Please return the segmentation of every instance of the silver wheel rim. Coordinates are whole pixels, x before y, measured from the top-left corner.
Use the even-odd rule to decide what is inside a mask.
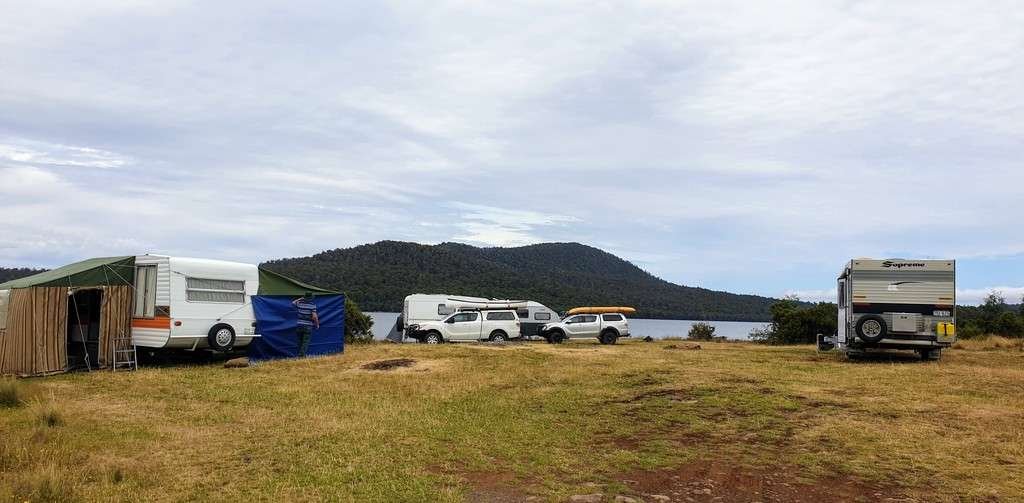
[[[504,342],[505,339],[503,335],[499,334],[497,334],[493,336],[493,341],[496,342]]]
[[[869,337],[875,337],[881,334],[881,327],[880,323],[876,320],[868,320],[863,324],[862,329],[865,335]]]
[[[218,345],[222,346],[226,346],[230,344],[231,338],[231,334],[230,330],[226,329],[221,329],[216,333],[215,338]]]
[[[426,339],[427,343],[430,344],[437,344],[440,342],[439,341],[436,335],[428,335]]]

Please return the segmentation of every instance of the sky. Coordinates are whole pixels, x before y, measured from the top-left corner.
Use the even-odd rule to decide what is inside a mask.
[[[962,2],[807,1],[803,2],[444,2],[182,2],[178,1],[0,2],[0,265],[51,267],[86,257],[153,252],[254,262],[391,239],[429,243],[453,241],[482,246],[517,246],[541,242],[581,242],[612,252],[671,282],[720,290],[816,300],[833,298],[834,280],[845,261],[855,257],[956,258],[961,302],[976,302],[994,288],[1016,303],[1024,294],[1024,64],[1024,4],[1018,1]]]

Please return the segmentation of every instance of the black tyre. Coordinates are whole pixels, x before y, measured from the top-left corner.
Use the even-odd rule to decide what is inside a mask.
[[[559,330],[555,330],[548,333],[547,336],[548,342],[552,344],[559,344],[565,341],[565,336],[563,332]]]
[[[229,325],[221,323],[213,326],[208,333],[208,344],[211,349],[222,352],[227,352],[232,349],[236,339],[234,329]]]
[[[509,340],[508,336],[505,332],[500,330],[496,330],[490,334],[489,341],[496,343],[503,343]]]
[[[599,343],[607,345],[615,344],[618,337],[618,334],[613,330],[607,330],[599,336]]]
[[[938,361],[941,357],[941,350],[937,349],[923,349],[918,351],[919,355],[923,361]]]
[[[423,343],[428,344],[440,344],[444,342],[443,338],[439,332],[431,331],[426,334],[420,339]]]
[[[857,323],[855,328],[857,336],[863,341],[871,343],[877,343],[886,337],[887,333],[887,326],[883,318],[879,316],[872,315],[861,318]]]

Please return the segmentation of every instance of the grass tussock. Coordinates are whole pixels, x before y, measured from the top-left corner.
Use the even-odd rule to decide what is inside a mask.
[[[975,351],[1009,350],[1024,351],[1024,338],[1011,338],[995,335],[986,336],[968,339],[961,339],[954,343],[953,348],[962,350]]]
[[[572,495],[602,492],[609,501],[619,494],[643,498],[627,483],[646,473],[643,483],[659,484],[663,474],[684,466],[707,466],[723,473],[766,465],[779,482],[868,487],[867,500],[889,497],[927,501],[1017,500],[1024,491],[1019,469],[1024,461],[1024,399],[1022,354],[1006,351],[948,351],[939,362],[924,364],[913,358],[856,363],[816,353],[812,346],[769,347],[751,344],[702,342],[700,351],[665,351],[676,342],[621,341],[612,347],[589,342],[511,345],[498,351],[488,345],[375,344],[349,347],[344,355],[312,359],[269,362],[239,374],[216,365],[150,368],[131,373],[67,374],[34,382],[49,399],[34,406],[7,409],[0,416],[0,501],[309,500],[388,501],[542,500],[565,501]],[[366,371],[362,366],[409,360],[416,364],[388,371]],[[70,417],[75,427],[57,427]],[[672,495],[651,486],[647,492]]]
[[[62,413],[52,401],[36,400],[33,404],[34,413],[38,424],[44,428],[56,428],[64,425],[65,421]]]
[[[0,408],[11,408],[20,406],[27,400],[27,393],[23,384],[14,378],[8,378],[0,377]]]

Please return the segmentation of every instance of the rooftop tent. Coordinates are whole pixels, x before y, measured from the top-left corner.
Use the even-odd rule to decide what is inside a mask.
[[[254,359],[272,359],[298,356],[297,316],[293,301],[307,292],[313,293],[320,325],[319,329],[313,331],[306,355],[321,355],[342,352],[344,348],[345,301],[342,293],[309,285],[265,269],[261,266],[259,270],[259,282],[258,295],[251,299],[257,323],[257,331],[261,336],[249,344],[249,356]]]
[[[129,336],[133,303],[134,257],[122,256],[89,259],[24,278],[0,284],[0,291],[5,292],[6,317],[0,321],[0,375],[40,375],[65,371],[78,361],[90,368],[108,366],[112,361],[117,339]]]

